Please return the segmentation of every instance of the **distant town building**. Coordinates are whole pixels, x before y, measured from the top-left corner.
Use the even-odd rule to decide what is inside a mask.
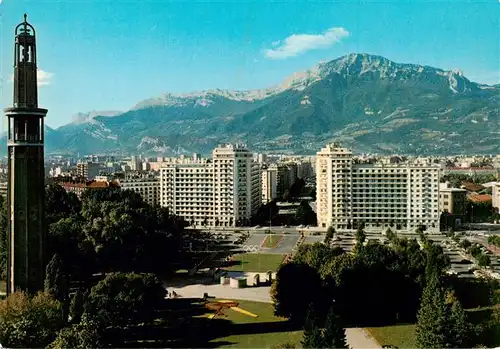
[[[261,188],[260,165],[253,161],[253,155],[242,145],[225,145],[214,148],[211,160],[203,159],[181,159],[167,163],[161,170],[160,184],[161,196],[161,205],[170,208],[172,212],[197,225],[222,226],[234,226],[238,224],[244,224],[258,208],[261,203]]]
[[[454,228],[460,227],[464,222],[467,204],[467,190],[460,188],[454,188],[450,187],[449,183],[440,183],[439,196],[439,202],[440,212],[447,214],[442,223],[444,224],[443,229]]]
[[[430,231],[439,232],[439,174],[440,170],[438,166],[418,164],[391,164],[387,165],[375,163],[361,164],[354,161],[352,152],[337,143],[331,143],[317,153],[316,164],[317,220],[320,227],[327,227],[332,226],[336,229],[355,229],[360,226],[376,230],[390,229],[413,231],[419,226],[423,226]]]
[[[77,175],[79,177],[84,178],[88,180],[92,180],[97,176],[99,175],[99,172],[101,168],[101,164],[100,163],[88,162],[81,162],[76,165]]]
[[[459,188],[451,188],[448,183],[440,183],[439,196],[439,202],[440,212],[447,212],[454,215],[459,215],[463,216],[466,212],[467,194],[467,190]]]
[[[69,182],[63,182],[59,183],[68,193],[73,192],[80,198],[85,190],[98,190],[113,187],[117,187],[116,183],[112,182],[82,181],[83,182],[75,181],[67,181]]]

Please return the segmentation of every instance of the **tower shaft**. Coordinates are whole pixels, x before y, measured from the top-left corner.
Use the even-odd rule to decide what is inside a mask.
[[[45,270],[45,231],[44,222],[45,208],[44,195],[45,185],[44,156],[44,118],[48,110],[38,108],[37,86],[36,45],[34,28],[27,23],[25,14],[25,21],[16,27],[15,36],[14,59],[14,94],[13,107],[5,109],[8,122],[8,245],[7,294],[19,290],[34,293],[39,290],[43,289]]]

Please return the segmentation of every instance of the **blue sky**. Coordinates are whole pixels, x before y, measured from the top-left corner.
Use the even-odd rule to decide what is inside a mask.
[[[13,30],[27,12],[29,21],[37,29],[38,61],[41,83],[39,97],[40,106],[49,108],[47,124],[54,127],[70,122],[72,114],[94,110],[127,110],[141,100],[168,92],[179,93],[213,88],[246,89],[269,87],[277,84],[293,72],[305,70],[324,60],[330,60],[351,52],[378,54],[397,62],[424,64],[447,69],[459,68],[472,80],[485,83],[500,83],[499,0],[452,1],[314,1],[241,1],[85,0],[0,0],[1,28],[0,39],[1,107],[11,106],[12,85],[9,81],[12,73]]]

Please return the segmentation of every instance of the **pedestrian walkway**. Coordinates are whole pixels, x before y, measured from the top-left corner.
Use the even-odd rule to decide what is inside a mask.
[[[369,333],[365,330],[361,328],[346,328],[346,336],[349,347],[353,349],[380,349],[381,347]]]

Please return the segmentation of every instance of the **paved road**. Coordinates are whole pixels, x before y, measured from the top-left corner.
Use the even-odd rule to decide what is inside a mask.
[[[263,234],[260,233],[256,234],[252,234],[248,239],[242,246],[243,250],[245,246],[258,246],[260,249],[251,251],[250,253],[256,253],[281,254],[287,254],[291,252],[299,238],[300,234],[284,234],[281,240],[276,248],[269,248],[261,247],[266,238],[269,234]]]

